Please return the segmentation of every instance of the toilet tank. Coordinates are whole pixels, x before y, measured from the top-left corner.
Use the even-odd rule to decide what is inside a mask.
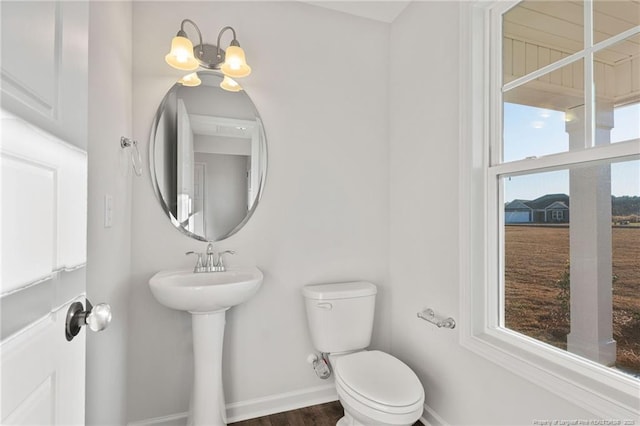
[[[303,289],[309,329],[314,347],[321,352],[335,353],[359,350],[369,346],[371,339],[375,307],[376,286],[369,282],[359,281],[352,282],[306,285]]]

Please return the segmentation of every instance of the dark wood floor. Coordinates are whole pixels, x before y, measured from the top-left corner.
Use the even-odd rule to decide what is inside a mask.
[[[304,408],[252,419],[229,424],[229,426],[335,426],[336,422],[343,416],[343,409],[339,402],[337,401]],[[424,426],[419,421],[412,426]]]

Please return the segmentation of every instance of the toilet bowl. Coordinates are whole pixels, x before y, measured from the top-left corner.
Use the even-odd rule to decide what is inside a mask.
[[[320,284],[305,286],[303,290],[310,332],[315,348],[327,354],[335,377],[335,384],[339,399],[346,414],[338,421],[337,426],[408,426],[413,424],[422,416],[424,400],[424,390],[417,376],[408,366],[398,359],[384,352],[376,350],[364,350],[369,346],[371,337],[375,304],[376,286],[367,282],[350,282],[344,283]]]
[[[345,355],[329,356],[335,376],[336,389],[340,400],[345,410],[345,416],[337,425],[342,426],[373,425],[411,425],[421,417],[423,411],[424,393],[421,383],[413,371],[398,359],[384,352],[378,351],[361,351]]]

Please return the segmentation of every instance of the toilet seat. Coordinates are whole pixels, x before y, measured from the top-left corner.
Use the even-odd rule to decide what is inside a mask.
[[[422,411],[424,399],[424,391],[420,382],[416,375],[406,364],[394,357],[381,351],[364,351],[335,357],[333,364],[337,387],[342,388],[354,399],[362,404],[378,411],[390,414],[408,414],[417,410]]]

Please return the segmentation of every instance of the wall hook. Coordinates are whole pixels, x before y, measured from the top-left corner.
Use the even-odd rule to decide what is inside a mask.
[[[131,150],[131,156],[132,166],[134,171],[137,176],[142,176],[142,160],[141,155],[138,148],[138,141],[122,136],[120,142],[121,148],[125,149],[130,148]]]

